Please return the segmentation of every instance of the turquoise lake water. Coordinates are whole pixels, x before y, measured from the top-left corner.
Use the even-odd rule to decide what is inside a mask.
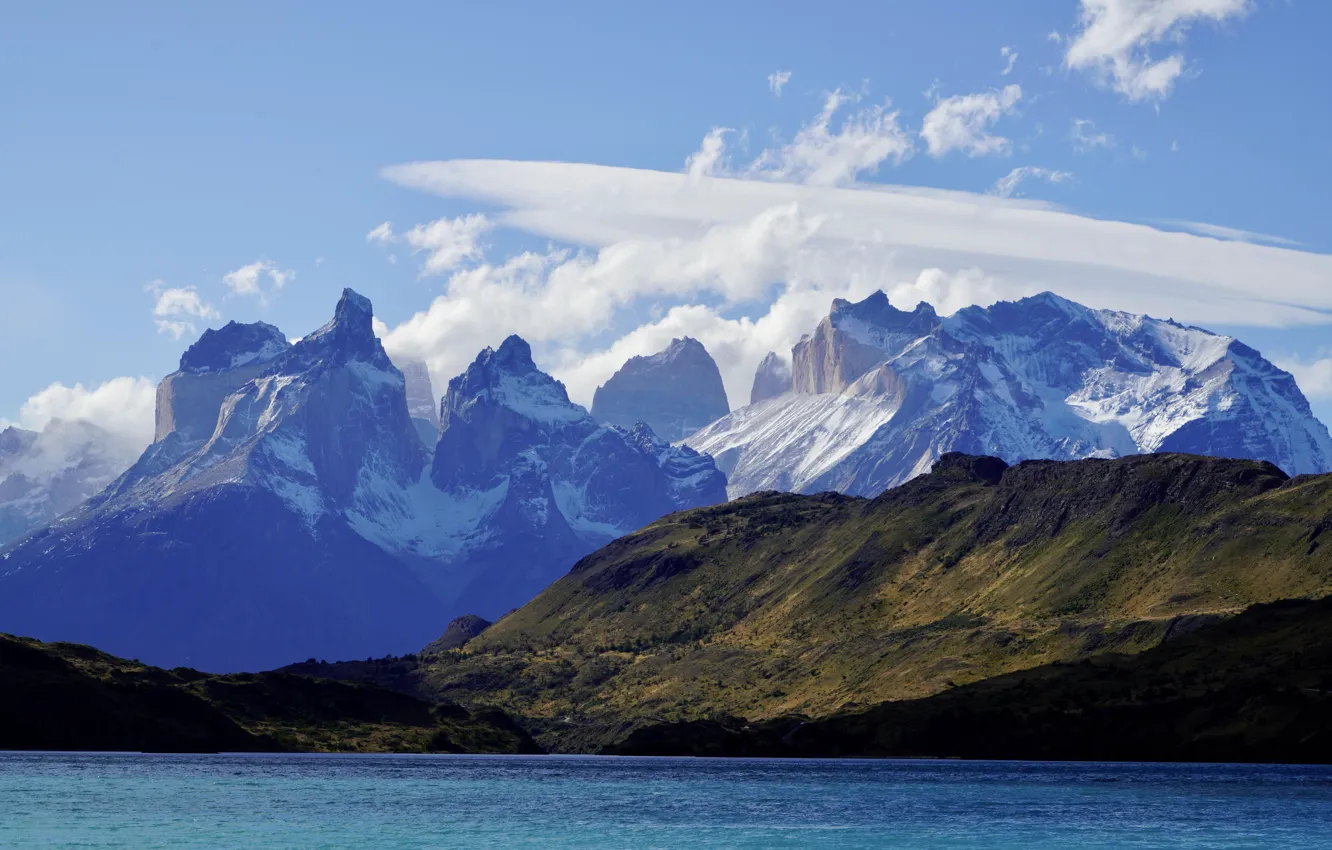
[[[407,848],[746,848],[1307,848],[1332,847],[1332,768],[1172,765],[1110,765],[909,761],[805,761],[583,758],[89,755],[81,754],[0,754],[0,848],[25,848]]]

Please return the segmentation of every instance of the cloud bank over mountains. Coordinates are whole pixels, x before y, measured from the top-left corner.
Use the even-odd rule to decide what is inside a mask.
[[[1231,239],[1219,228],[1203,235],[1078,215],[1048,204],[1012,198],[1023,179],[1062,182],[1072,175],[1036,166],[1016,166],[985,195],[860,181],[921,149],[932,155],[1006,156],[1012,147],[990,129],[1021,97],[1016,85],[994,92],[938,100],[918,131],[907,129],[887,102],[860,106],[861,97],[835,91],[790,142],[765,149],[748,163],[732,161],[725,129],[712,130],[681,172],[540,161],[451,160],[391,165],[382,174],[397,185],[493,208],[478,224],[479,214],[416,225],[416,230],[450,235],[435,247],[451,259],[443,270],[423,262],[422,274],[445,270],[443,291],[428,308],[383,333],[390,352],[427,361],[438,380],[460,371],[475,351],[513,331],[532,341],[545,365],[568,384],[571,397],[582,402],[629,356],[657,351],[676,335],[700,338],[718,361],[730,398],[743,398],[758,361],[771,349],[784,353],[825,314],[834,296],[856,300],[881,287],[903,308],[926,300],[946,315],[967,304],[988,304],[1050,290],[1091,306],[1127,310],[1191,323],[1274,327],[1326,323],[1332,316],[1332,257]],[[492,258],[471,236],[495,228],[552,240],[553,247]]]

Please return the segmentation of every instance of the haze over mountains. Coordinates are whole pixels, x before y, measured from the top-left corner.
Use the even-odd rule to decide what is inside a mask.
[[[0,546],[76,507],[102,490],[134,461],[135,454],[98,424],[82,420],[66,421],[57,419],[51,421],[39,431],[10,427],[0,431]]]

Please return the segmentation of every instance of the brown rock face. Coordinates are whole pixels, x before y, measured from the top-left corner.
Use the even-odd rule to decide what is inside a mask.
[[[243,324],[232,321],[220,329],[208,329],[181,357],[178,371],[168,376],[158,385],[154,443],[175,432],[188,441],[205,440],[213,434],[224,399],[264,371],[273,359],[287,351],[291,346],[279,329],[262,322]]]
[[[156,420],[154,442],[159,441],[175,431],[189,441],[209,439],[215,428],[222,403],[227,396],[260,374],[270,364],[257,361],[240,367],[224,371],[196,373],[179,371],[167,376],[158,386],[156,398]]]
[[[811,394],[840,392],[886,358],[882,349],[859,342],[835,326],[830,316],[822,320],[812,336],[804,338],[793,347],[792,385],[795,392]]]
[[[938,316],[930,305],[923,302],[910,312],[899,310],[892,306],[883,292],[879,291],[857,303],[835,298],[829,316],[822,320],[812,335],[804,338],[793,347],[793,389],[798,393],[839,393],[874,367],[899,355],[909,344],[931,333],[939,324]]]

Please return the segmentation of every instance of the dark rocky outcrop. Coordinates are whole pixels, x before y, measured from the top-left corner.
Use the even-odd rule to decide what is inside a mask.
[[[622,755],[786,757],[927,757],[1036,760],[1332,763],[1332,598],[1319,601],[1293,600],[1254,607],[1228,621],[1209,624],[1136,656],[1102,655],[1074,664],[1055,664],[958,687],[924,699],[895,702],[820,719],[796,716],[749,721],[734,716],[641,727],[604,751]]]
[[[426,646],[422,651],[423,656],[460,648],[473,638],[482,633],[492,622],[476,615],[469,614],[456,618],[450,622],[443,635],[439,638]]]
[[[293,751],[539,753],[532,739],[508,717],[492,710],[474,714],[455,705],[433,705],[394,691],[278,673],[211,676],[186,668],[166,670],[108,655],[87,646],[65,643],[50,644],[0,634],[0,722],[0,750],[94,750],[170,752],[260,752]]]

